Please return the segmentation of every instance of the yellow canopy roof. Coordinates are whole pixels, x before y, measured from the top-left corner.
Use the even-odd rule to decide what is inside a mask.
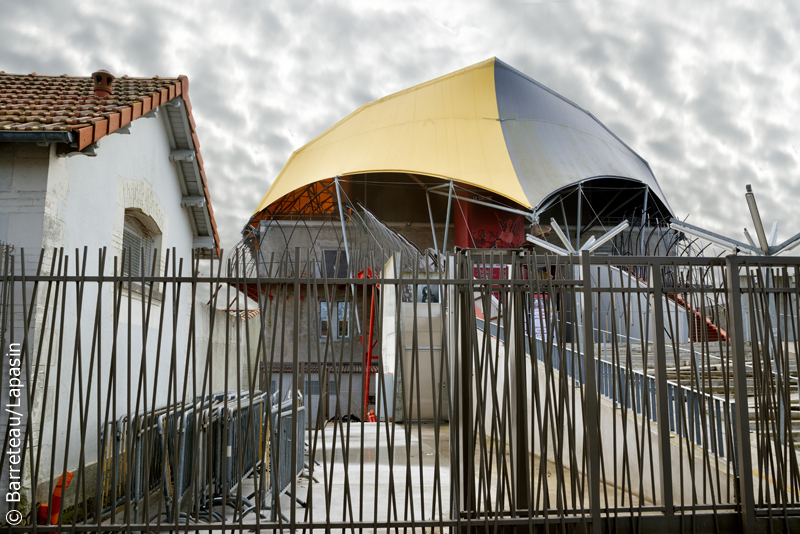
[[[429,175],[477,186],[502,195],[526,207],[532,207],[522,189],[514,169],[503,137],[495,93],[494,67],[495,57],[467,68],[364,105],[303,147],[294,152],[254,212],[259,212],[292,191],[317,181],[335,176],[381,172],[398,172]]]
[[[527,208],[536,208],[555,192],[573,184],[600,178],[621,177],[647,185],[669,210],[669,206],[648,164],[590,113],[496,58],[491,59],[364,105],[303,147],[294,152],[256,209],[257,214],[291,192],[325,179],[356,174],[393,172],[427,175],[479,187],[501,195]]]

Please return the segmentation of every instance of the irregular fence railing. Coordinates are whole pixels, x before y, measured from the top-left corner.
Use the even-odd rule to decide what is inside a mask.
[[[729,440],[728,425],[735,427],[733,412],[734,401],[705,393],[668,381],[669,431],[699,447],[703,447],[722,458],[733,458],[734,444]],[[652,423],[657,423],[657,414],[649,409],[656,404],[654,377],[640,370],[627,368],[624,364],[595,358],[595,370],[599,394],[645,418]],[[580,382],[583,378],[582,368],[583,354],[573,355],[569,348],[565,349],[566,356],[562,360],[557,347],[552,347],[549,362],[553,370],[564,373],[569,377]],[[545,362],[545,339],[532,339],[538,349],[533,352],[526,342],[526,354],[536,353],[539,362]],[[505,341],[504,331],[495,324],[490,324],[490,333]],[[478,328],[482,330],[487,327],[484,321],[477,320]],[[682,417],[684,413],[689,423],[684,423]],[[702,402],[704,409],[699,408]]]
[[[382,266],[366,255],[348,257],[348,273],[365,273],[362,278],[331,278],[327,269],[314,269],[319,251],[286,253],[250,278],[242,276],[246,262],[202,266],[154,253],[153,276],[126,274],[101,251],[95,265],[81,254],[45,253],[33,262],[21,252],[4,256],[0,278],[0,340],[5,352],[0,397],[10,400],[0,418],[0,489],[10,488],[1,513],[20,531],[290,530],[475,529],[682,531],[792,529],[800,519],[798,347],[798,262],[792,258],[554,258],[518,251],[466,251],[428,263],[393,256]],[[724,330],[712,321],[722,310],[726,313]]]
[[[281,511],[280,496],[286,493],[290,492],[298,477],[303,474],[305,458],[305,407],[290,399],[282,404],[274,403],[272,410],[272,428],[271,441],[274,445],[273,454],[270,455],[270,486],[272,521],[276,521],[279,514],[285,521],[291,521]],[[292,494],[294,500],[305,508],[306,504],[298,495]]]

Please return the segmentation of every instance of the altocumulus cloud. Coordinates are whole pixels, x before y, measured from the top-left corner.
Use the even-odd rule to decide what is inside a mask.
[[[0,24],[0,71],[84,75],[99,67],[130,76],[187,74],[223,247],[230,248],[238,241],[240,230],[290,154],[362,104],[495,55],[592,112],[648,161],[678,216],[737,238],[748,221],[743,196],[745,183],[753,183],[763,211],[781,222],[781,238],[800,231],[800,218],[791,200],[800,190],[800,105],[797,100],[800,60],[792,51],[799,48],[800,7],[794,2],[706,4],[694,1],[661,3],[588,0],[569,2],[438,2],[432,7],[422,2],[220,2],[200,1],[179,5],[145,0],[131,4],[122,1],[7,3]]]

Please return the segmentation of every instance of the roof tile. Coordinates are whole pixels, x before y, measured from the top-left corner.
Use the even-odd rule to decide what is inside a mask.
[[[110,113],[106,115],[109,121],[108,129],[108,133],[112,133],[120,127],[120,113]]]
[[[120,126],[124,126],[130,123],[132,119],[132,108],[128,107],[125,107],[125,108],[121,110],[121,121]]]
[[[134,102],[132,105],[132,120],[134,120],[140,117],[143,113],[142,109],[143,107],[143,103],[141,102]]]
[[[98,118],[98,119],[94,124],[94,140],[96,141],[107,134],[108,126],[108,119],[102,119]]]

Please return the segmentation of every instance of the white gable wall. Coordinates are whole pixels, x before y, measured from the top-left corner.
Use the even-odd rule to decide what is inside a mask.
[[[131,123],[131,135],[113,134],[100,139],[96,157],[52,158],[51,163],[51,176],[66,172],[68,191],[65,201],[59,206],[58,216],[65,224],[65,246],[69,248],[88,246],[91,252],[103,246],[112,246],[108,251],[120,256],[122,251],[122,231],[125,208],[139,208],[157,223],[162,234],[162,249],[176,247],[177,257],[191,258],[193,235],[187,211],[180,206],[182,194],[175,164],[169,160],[171,148],[163,118],[142,117]],[[161,252],[162,263],[166,255]]]
[[[26,251],[27,272],[33,273],[42,247],[47,251],[43,270],[49,273],[53,248],[64,247],[64,254],[69,256],[69,275],[75,275],[76,247],[82,257],[84,247],[88,247],[86,274],[97,273],[98,249],[107,247],[106,274],[113,272],[114,256],[122,256],[122,233],[126,208],[137,209],[152,219],[160,233],[160,272],[165,264],[165,249],[174,247],[176,257],[184,259],[183,276],[191,274],[193,232],[187,210],[180,205],[183,196],[175,163],[169,160],[171,148],[164,120],[159,118],[140,118],[130,124],[130,134],[113,134],[100,139],[96,157],[57,157],[54,146],[40,147],[33,143],[0,144],[0,240],[13,245],[18,257],[21,247]],[[75,309],[75,286],[70,284],[63,333],[55,332],[53,347],[62,347],[61,387],[57,389],[57,353],[54,349],[44,409],[41,400],[44,396],[44,369],[40,370],[32,416],[36,422],[44,418],[40,480],[48,480],[51,454],[61,460],[67,451],[67,470],[73,470],[78,467],[81,442],[85,445],[87,464],[93,464],[97,457],[96,393],[97,377],[95,373],[86,439],[77,430],[77,413],[72,420],[72,430],[67,440],[67,420],[79,401],[70,397],[70,381],[78,375],[73,358],[77,330],[82,332],[84,392],[88,384],[92,334],[97,286],[89,283],[85,287],[83,319],[79,329]],[[145,369],[148,383],[152,385],[157,373],[159,384],[156,403],[166,402],[170,351],[173,336],[171,293],[153,302],[144,365],[142,361],[143,328],[141,292],[133,292],[129,315],[127,298],[121,298],[121,322],[117,345],[117,398],[115,419],[138,407],[128,405],[126,390],[130,387],[135,402],[141,368]],[[107,283],[102,298],[104,331],[101,350],[103,406],[108,389],[112,349],[113,285]],[[183,376],[190,305],[188,287],[182,291],[177,332],[177,368]],[[44,348],[47,347],[53,310],[51,303],[45,325],[43,291],[38,294],[37,319],[33,333],[35,354],[41,330],[45,330]],[[166,321],[162,330],[161,361],[159,371],[155,369],[158,319],[163,305]],[[46,498],[48,487],[38,487],[39,498]],[[127,323],[131,325],[131,344],[127,343]],[[93,485],[94,472],[85,473]],[[153,394],[152,386],[147,386],[148,398]]]
[[[177,258],[184,258],[183,275],[190,275],[193,235],[187,211],[180,206],[182,194],[175,164],[169,160],[171,148],[163,118],[141,118],[131,123],[130,134],[112,134],[100,140],[96,157],[50,158],[50,181],[56,206],[57,220],[52,226],[63,226],[63,244],[66,253],[73,257],[76,248],[88,247],[87,272],[92,272],[97,264],[98,249],[107,246],[106,273],[113,272],[113,257],[122,257],[122,233],[126,208],[137,209],[152,219],[161,234],[159,249],[161,274],[166,262],[166,250],[170,249],[170,274],[174,263],[173,246]],[[166,404],[172,328],[172,294],[167,294],[151,303],[145,362],[142,367],[143,317],[141,292],[131,294],[130,311],[127,295],[120,302],[120,334],[117,341],[118,362],[116,373],[117,383],[122,385],[117,390],[117,418],[128,412],[142,411],[142,406],[128,406],[127,388],[131,388],[132,398],[135,403],[142,368],[145,372],[148,395],[152,395],[152,384],[158,374],[157,404]],[[181,292],[179,320],[177,324],[177,368],[183,376],[189,311],[189,288]],[[102,320],[110,327],[113,323],[113,289],[109,283],[105,290]],[[158,320],[163,305],[166,321],[162,330],[161,359],[159,369],[155,367],[158,337]],[[80,437],[72,434],[68,457],[70,466],[78,466]],[[107,362],[112,352],[112,336],[105,335],[103,360]],[[86,303],[96,302],[96,288],[86,287]],[[97,458],[93,440],[87,440],[87,458]],[[69,406],[68,392],[61,389],[58,406]],[[84,340],[90,340],[92,324],[82,326]],[[72,346],[72,329],[65,329],[65,346]],[[108,372],[101,380],[103,392],[108,386]],[[131,342],[128,347],[126,331],[130,322]],[[56,458],[63,458],[64,453],[57,444]],[[71,370],[61,368],[68,377]],[[53,398],[56,392],[49,392],[48,397]],[[61,420],[66,420],[66,412],[61,415]]]

